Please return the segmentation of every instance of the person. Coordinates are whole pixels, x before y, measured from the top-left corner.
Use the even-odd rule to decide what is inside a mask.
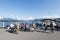
[[[44,31],[48,30],[47,29],[47,21],[44,21],[43,24]]]
[[[46,31],[48,26],[48,22],[46,22],[45,27],[45,31]]]
[[[17,24],[14,24],[14,33],[17,34],[18,34],[20,26],[20,25],[19,21]]]
[[[13,33],[14,31],[14,24],[11,23],[10,26],[10,30],[11,28],[10,32]]]
[[[14,24],[11,24],[10,27],[13,28],[14,28]]]
[[[17,24],[14,24],[14,33],[17,34]]]
[[[51,24],[51,31],[53,34],[54,30],[53,32],[54,28],[54,24],[52,20],[50,26]]]
[[[17,26],[17,31],[19,31],[20,25],[20,23],[18,23]]]
[[[45,29],[45,24],[46,24],[44,20],[42,24],[43,29]]]
[[[24,31],[28,31],[28,26],[27,21],[24,26]]]
[[[24,23],[22,23],[21,27],[21,31],[22,29],[23,31]]]
[[[30,30],[31,31],[33,32],[34,30],[35,24],[32,22]]]
[[[57,28],[57,32],[58,31],[60,24],[60,23],[57,22],[57,24],[55,28]]]
[[[8,31],[10,28],[10,26],[8,24],[7,27]]]

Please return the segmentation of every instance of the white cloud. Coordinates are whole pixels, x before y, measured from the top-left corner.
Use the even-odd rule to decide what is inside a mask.
[[[2,15],[1,17],[0,15],[0,19],[3,19]]]
[[[34,18],[32,17],[25,17],[27,18],[21,17],[17,17],[18,20],[34,20]]]
[[[60,16],[59,15],[47,16],[42,16],[34,18],[32,16],[28,17],[26,17],[26,18],[22,16],[23,17],[17,16],[12,14],[11,16],[10,14],[11,18],[21,20],[33,20],[37,18],[37,19],[42,18],[60,18]],[[2,17],[0,16],[0,18],[4,18]]]
[[[32,17],[28,17],[28,18],[25,19],[27,20],[32,20],[36,19]]]
[[[10,18],[16,19],[15,15],[11,14],[10,15],[9,14]]]
[[[60,16],[58,15],[55,15],[51,16],[42,16],[42,18],[60,18]]]
[[[24,20],[34,20],[34,18],[30,16],[31,17],[26,17],[26,18],[22,16],[20,17],[21,16],[12,15],[14,14],[10,15],[13,19]]]
[[[21,20],[34,20],[34,18],[32,17],[26,17],[28,18],[20,17],[16,16],[16,19]]]
[[[21,20],[25,20],[25,18],[23,17],[16,16],[16,19]]]

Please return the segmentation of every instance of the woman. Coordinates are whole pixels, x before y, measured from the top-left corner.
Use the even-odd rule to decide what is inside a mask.
[[[24,26],[24,31],[28,31],[28,24],[26,22]]]
[[[34,30],[35,24],[32,22],[30,30],[33,32]]]

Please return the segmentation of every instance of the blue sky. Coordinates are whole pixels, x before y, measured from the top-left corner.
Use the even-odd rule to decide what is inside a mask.
[[[1,17],[12,18],[22,18],[20,19],[25,18],[25,19],[28,18],[26,19],[32,18],[30,19],[37,18],[41,18],[43,16],[57,16],[55,15],[60,16],[60,0],[0,0],[0,15]]]

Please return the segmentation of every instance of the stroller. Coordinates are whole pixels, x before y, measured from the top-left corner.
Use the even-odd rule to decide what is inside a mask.
[[[15,24],[14,27],[10,27],[10,31],[8,32],[12,33],[16,33],[17,29],[17,26]]]

